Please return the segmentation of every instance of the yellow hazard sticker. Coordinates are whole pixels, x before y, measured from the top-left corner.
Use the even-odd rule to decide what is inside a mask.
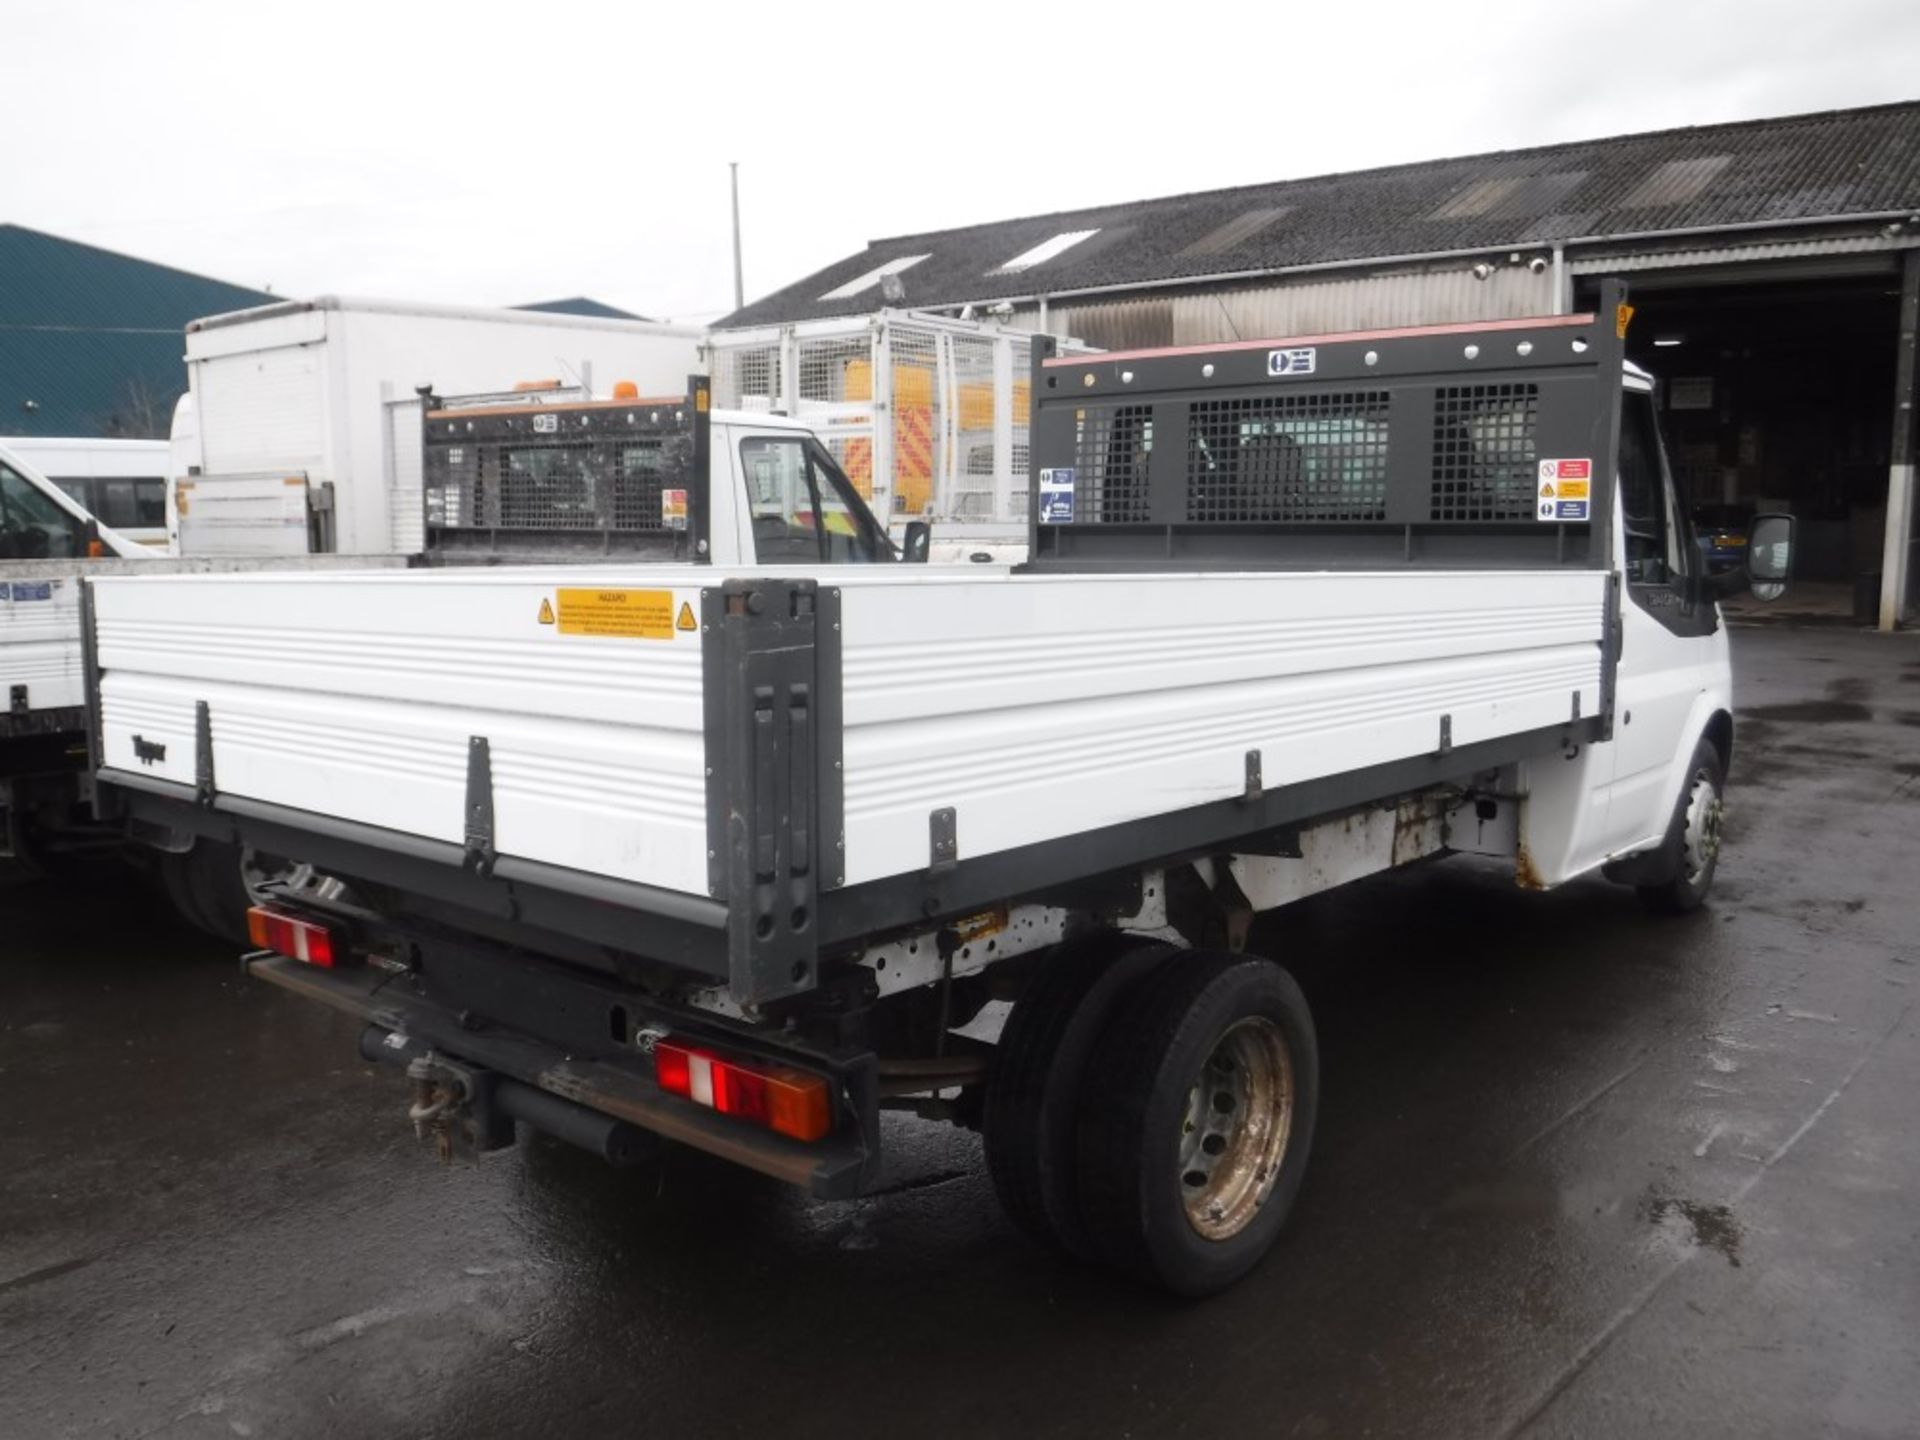
[[[538,623],[545,625],[553,625],[555,621],[555,612],[550,599],[543,598],[538,613]]]
[[[646,639],[671,639],[675,633],[673,596],[671,590],[577,589],[558,589],[558,628],[561,634]]]
[[[690,602],[682,601],[676,620],[676,629],[685,632],[695,631],[698,627],[696,619]]]

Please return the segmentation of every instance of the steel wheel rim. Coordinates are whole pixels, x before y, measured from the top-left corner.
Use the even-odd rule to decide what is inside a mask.
[[[1178,1182],[1187,1219],[1199,1236],[1212,1242],[1232,1239],[1250,1224],[1272,1192],[1289,1140],[1296,1094],[1290,1049],[1278,1024],[1263,1015],[1237,1021],[1219,1037],[1190,1089],[1180,1134]]]
[[[1712,866],[1721,848],[1724,819],[1724,803],[1714,778],[1707,770],[1696,771],[1690,791],[1682,843],[1687,882],[1693,885]]]

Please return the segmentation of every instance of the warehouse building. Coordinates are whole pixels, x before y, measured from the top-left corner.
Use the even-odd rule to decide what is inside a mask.
[[[177,399],[187,390],[183,332],[190,321],[277,302],[279,297],[16,225],[0,223],[0,437],[166,438]],[[554,314],[620,319],[642,318],[584,295],[515,307]]]
[[[1885,584],[1879,619],[1890,626],[1911,530],[1916,317],[1920,315],[1920,101],[1879,107],[1619,137],[1149,200],[885,239],[724,319],[722,330],[794,325],[897,307],[998,320],[1116,350],[1572,312],[1590,303],[1602,276],[1624,276],[1637,306],[1629,353],[1661,377],[1668,436],[1703,523],[1733,521],[1755,509],[1786,508],[1800,516],[1800,571],[1807,578]]]
[[[183,327],[194,318],[273,302],[274,296],[15,225],[0,224],[0,436],[165,438],[176,400],[186,390]]]

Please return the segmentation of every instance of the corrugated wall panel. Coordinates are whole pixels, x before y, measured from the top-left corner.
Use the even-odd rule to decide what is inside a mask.
[[[1410,325],[1456,323],[1547,314],[1554,308],[1551,270],[1537,275],[1523,265],[1501,265],[1484,281],[1475,278],[1467,265],[1461,264],[1427,271],[1306,281],[1241,289],[1184,294],[1172,300],[1171,340],[1150,343],[1196,344],[1265,337],[1331,333]]]
[[[1104,350],[1159,347],[1177,343],[1174,315],[1178,301],[1171,297],[1143,297],[1086,303],[1060,304],[1050,306],[1047,328],[1054,334],[1066,335]]]

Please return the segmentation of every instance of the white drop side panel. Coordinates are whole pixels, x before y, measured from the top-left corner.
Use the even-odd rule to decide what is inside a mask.
[[[1242,796],[1248,750],[1260,750],[1263,784],[1270,789],[1421,757],[1455,748],[1561,725],[1600,707],[1605,577],[1589,573],[1461,573],[1025,576],[922,565],[818,570],[842,595],[846,877],[850,885],[926,868],[930,811],[956,809],[961,862]],[[191,784],[194,702],[209,703],[222,791],[458,844],[470,736],[487,736],[492,751],[498,852],[696,894],[707,893],[701,632],[637,635],[567,633],[560,589],[651,589],[700,614],[699,588],[745,572],[666,566],[646,568],[105,580],[96,591],[108,766],[140,771],[134,736],[167,748],[145,773]]]
[[[20,578],[6,578],[6,565],[0,565],[0,707],[11,707],[14,686],[26,686],[29,713],[83,705],[85,701],[79,632],[79,582],[71,578],[26,578],[24,565]]]
[[[208,703],[221,792],[460,845],[464,838],[465,783],[471,737],[489,740],[497,842],[501,853],[698,894],[706,893],[703,709],[698,631],[650,641],[567,635],[540,621],[542,602],[555,599],[555,583],[467,573],[208,576],[177,580],[106,580],[95,589],[106,766],[188,784],[194,780],[195,703]],[[699,605],[700,572],[688,569],[672,588],[672,605]]]
[[[1606,580],[1596,573],[1312,573],[1005,577],[944,583],[930,570],[927,583],[844,584],[845,815],[849,885],[927,866],[929,811],[956,809],[960,859],[1054,841],[1244,794],[1247,751],[1260,750],[1263,786],[1270,789],[1439,752],[1443,716],[1454,748],[1556,725],[1598,711]]]

